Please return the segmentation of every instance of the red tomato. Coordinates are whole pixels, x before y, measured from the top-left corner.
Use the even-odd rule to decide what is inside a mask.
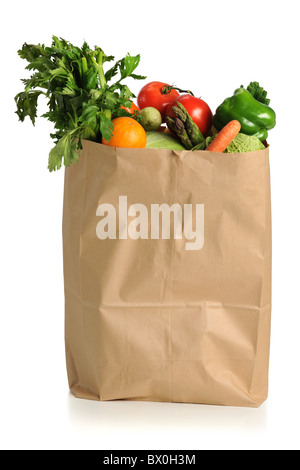
[[[140,91],[137,98],[137,102],[140,109],[147,107],[153,107],[159,110],[162,116],[163,121],[165,117],[165,111],[169,104],[174,102],[174,101],[179,95],[178,91],[173,89],[169,90],[165,87],[171,86],[162,82],[154,81],[145,85]]]
[[[128,113],[133,114],[134,114],[135,111],[140,111],[140,109],[135,105],[136,104],[132,102],[132,104],[130,108],[128,107],[121,106],[121,108],[127,111]]]
[[[212,126],[213,119],[213,115],[211,110],[207,103],[201,99],[193,96],[189,94],[182,95],[172,103],[168,107],[166,111],[166,116],[171,117],[175,116],[173,112],[172,107],[176,105],[176,102],[180,102],[187,110],[193,120],[199,128],[202,134],[206,136],[210,130]]]

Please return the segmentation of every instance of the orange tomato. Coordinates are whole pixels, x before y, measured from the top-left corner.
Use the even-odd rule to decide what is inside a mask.
[[[127,111],[128,113],[133,114],[134,114],[135,111],[140,111],[140,109],[135,105],[136,104],[132,102],[132,104],[130,108],[128,107],[121,106],[121,108]]]
[[[114,126],[114,131],[113,135],[109,141],[103,138],[102,139],[102,144],[114,147],[133,148],[145,148],[147,139],[145,130],[137,121],[129,117],[120,117],[113,120],[112,122]]]

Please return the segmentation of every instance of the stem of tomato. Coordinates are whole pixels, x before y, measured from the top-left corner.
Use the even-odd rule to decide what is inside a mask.
[[[163,85],[165,86],[161,87],[161,93],[164,94],[169,94],[172,90],[176,90],[180,92],[181,93],[187,93],[193,96],[195,95],[189,90],[183,90],[177,87],[167,85]]]

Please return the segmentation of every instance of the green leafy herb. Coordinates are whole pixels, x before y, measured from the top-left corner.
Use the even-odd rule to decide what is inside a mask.
[[[102,137],[109,140],[113,133],[112,118],[123,116],[133,116],[120,106],[131,107],[131,99],[135,97],[123,80],[130,77],[137,80],[147,78],[134,73],[140,62],[140,55],[134,56],[128,54],[105,72],[103,65],[114,60],[114,56],[107,56],[102,49],[96,46],[92,50],[85,41],[80,49],[64,39],[53,36],[51,48],[43,45],[29,45],[25,43],[18,53],[20,57],[28,62],[26,69],[33,72],[30,78],[22,80],[25,88],[15,98],[17,109],[16,113],[22,122],[28,116],[34,125],[37,115],[38,97],[43,94],[48,100],[48,111],[41,116],[54,123],[55,132],[51,136],[54,140],[56,146],[50,151],[48,165],[49,171],[59,170],[63,164],[68,167],[72,162],[77,162],[82,145],[82,139],[96,140],[100,142]],[[114,77],[119,78],[111,83]]]

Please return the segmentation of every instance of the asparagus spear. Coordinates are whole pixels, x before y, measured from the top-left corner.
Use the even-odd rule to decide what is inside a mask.
[[[184,124],[188,135],[194,146],[195,146],[203,142],[204,138],[202,134],[197,125],[196,125],[186,109],[180,102],[177,102],[177,106],[172,107],[174,113]]]
[[[191,150],[193,148],[193,144],[189,138],[189,137],[184,126],[184,123],[178,118],[167,117],[167,123],[171,131],[173,131],[178,137],[181,141],[184,146],[187,150]]]
[[[175,118],[169,117],[167,117],[166,120],[167,124],[169,128],[172,132],[176,133],[175,122]]]
[[[172,109],[176,117],[178,117],[182,122],[186,123],[187,117],[186,113],[182,110],[179,106],[180,103],[176,103],[179,105],[177,106],[173,106]]]
[[[175,121],[175,126],[176,132],[183,144],[187,150],[191,150],[193,147],[194,146],[191,140],[190,139],[185,127],[184,123],[178,118],[176,116]]]

